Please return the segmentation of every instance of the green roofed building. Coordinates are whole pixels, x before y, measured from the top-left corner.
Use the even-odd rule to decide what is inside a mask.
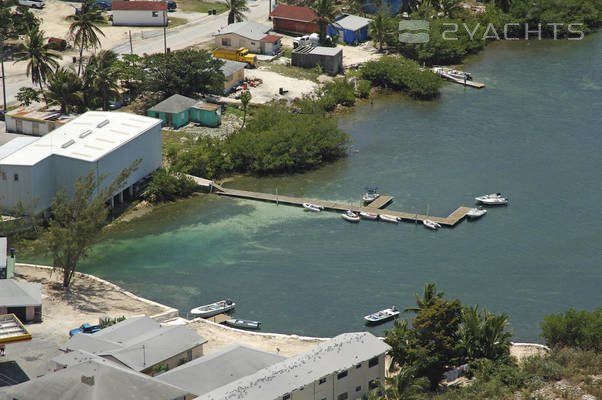
[[[216,104],[208,103],[189,98],[178,94],[175,94],[147,110],[147,115],[162,120],[164,126],[170,126],[174,128],[179,128],[190,122],[196,122],[208,127],[215,127],[221,125],[221,106]]]

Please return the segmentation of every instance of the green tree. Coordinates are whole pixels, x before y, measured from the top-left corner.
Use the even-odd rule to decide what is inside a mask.
[[[414,370],[410,367],[404,367],[396,374],[389,378],[386,378],[387,385],[384,392],[386,400],[415,400],[422,399],[422,394],[428,389],[429,385],[427,380],[423,378],[417,378]]]
[[[61,58],[61,56],[48,48],[48,45],[45,43],[44,32],[37,29],[37,27],[34,27],[27,32],[25,43],[20,51],[15,54],[17,61],[24,61],[29,60],[26,71],[27,76],[31,78],[33,85],[38,84],[41,90],[43,89],[43,84],[51,73],[53,69],[57,68],[59,64],[57,60]]]
[[[130,167],[124,169],[111,184],[104,188],[100,188],[104,177],[98,177],[93,169],[86,177],[79,177],[75,185],[73,197],[69,195],[66,189],[61,190],[55,197],[51,206],[52,218],[50,219],[45,243],[48,251],[53,259],[53,268],[62,269],[63,277],[63,287],[68,288],[75,273],[80,260],[85,257],[94,241],[106,223],[109,211],[105,201],[116,192],[122,189],[125,182],[132,172],[138,167],[140,160],[136,160]]]
[[[417,307],[411,307],[403,309],[406,312],[412,312],[417,313],[424,309],[428,308],[435,304],[439,300],[443,298],[444,294],[443,292],[437,292],[437,287],[436,283],[429,283],[425,285],[424,290],[422,297],[420,297],[418,293],[414,293],[416,300]]]
[[[540,325],[542,330],[541,336],[546,340],[546,344],[553,347],[575,347],[584,350],[592,350],[598,352],[602,351],[602,308],[597,308],[591,312],[584,310],[578,311],[572,308],[562,313],[545,316],[543,321]]]
[[[399,319],[394,321],[394,325],[392,329],[385,331],[385,343],[392,347],[388,354],[392,360],[389,370],[393,372],[404,366],[409,360],[407,359],[409,350],[414,344],[414,333],[411,327],[408,325],[408,321]]]
[[[383,50],[383,45],[388,35],[390,35],[392,29],[391,18],[383,12],[378,12],[380,13],[376,14],[370,23],[369,27],[370,29],[370,34],[375,43],[379,45],[379,51],[382,52]]]
[[[462,10],[462,0],[441,0],[441,8],[443,13],[445,17],[451,18],[457,14],[458,12]]]
[[[40,100],[39,96],[39,92],[33,88],[27,87],[23,87],[19,89],[16,98],[22,106],[28,106],[35,102],[37,102]]]
[[[338,9],[335,7],[335,3],[331,0],[314,0],[312,8],[317,17],[316,21],[319,27],[319,34],[321,44],[327,44],[328,26],[333,23],[338,13]]]
[[[118,81],[119,74],[114,66],[118,58],[117,54],[110,50],[104,50],[99,53],[91,56],[88,60],[84,73],[84,86],[91,92],[98,95],[103,110],[109,110],[109,101],[117,99],[120,97]],[[95,105],[94,100],[91,104]]]
[[[199,187],[193,179],[179,172],[174,172],[164,169],[159,169],[153,173],[152,179],[143,195],[144,198],[153,203],[163,202],[176,200],[178,198],[188,197]]]
[[[105,20],[100,12],[99,12],[94,0],[85,0],[82,4],[80,13],[74,17],[74,21],[70,24],[68,32],[72,39],[75,46],[79,48],[78,77],[81,73],[82,61],[84,49],[92,48],[95,49],[101,45],[99,35],[105,36],[101,29],[97,26]]]
[[[248,91],[244,91],[242,94],[240,99],[242,104],[244,113],[243,120],[241,127],[241,129],[243,129],[246,121],[247,111],[247,109],[252,97],[251,93]]]
[[[225,3],[229,11],[228,14],[228,25],[232,24],[235,22],[240,22],[244,21],[246,17],[245,17],[244,13],[250,10],[247,5],[247,0],[225,0]]]
[[[62,113],[71,113],[74,108],[78,108],[83,106],[83,85],[81,80],[72,70],[61,67],[51,74],[48,80],[47,90],[45,92],[46,100],[48,104],[59,104]]]
[[[507,360],[509,356],[510,342],[512,335],[507,329],[509,326],[509,317],[505,314],[498,315],[491,313],[485,309],[479,312],[478,305],[472,307],[464,307],[462,311],[462,323],[459,328],[458,333],[458,343],[464,354],[466,361],[472,361],[481,358],[486,358],[494,361],[501,360]]]
[[[114,62],[113,67],[117,74],[119,80],[122,81],[122,87],[127,90],[131,101],[137,98],[140,93],[144,90],[144,83],[146,79],[146,74],[144,70],[144,58],[135,54],[124,54]]]

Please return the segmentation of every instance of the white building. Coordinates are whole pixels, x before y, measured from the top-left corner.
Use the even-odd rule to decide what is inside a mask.
[[[26,134],[36,136],[42,136],[62,125],[72,120],[73,116],[67,116],[55,111],[40,111],[28,108],[19,108],[6,113],[6,132],[11,133]]]
[[[168,22],[167,11],[167,1],[112,1],[113,25],[130,26],[166,26]]]
[[[237,49],[241,47],[246,47],[250,53],[273,55],[277,54],[280,50],[281,40],[282,36],[269,34],[270,27],[251,21],[245,21],[228,25],[218,31],[215,35],[215,44],[217,48],[228,48]]]
[[[39,212],[48,209],[57,193],[63,188],[67,188],[68,193],[73,193],[74,185],[79,177],[86,176],[93,170],[97,177],[105,176],[101,188],[110,185],[120,172],[138,159],[142,160],[137,170],[132,173],[125,183],[124,190],[113,194],[123,201],[123,195],[127,190],[132,196],[134,184],[160,167],[162,162],[161,149],[161,120],[125,113],[91,111],[33,141],[21,140],[14,144],[16,139],[0,147],[0,209],[12,209],[20,202],[27,207],[32,207]]]

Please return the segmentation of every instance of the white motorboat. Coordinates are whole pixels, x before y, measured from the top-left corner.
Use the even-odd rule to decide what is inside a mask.
[[[473,80],[471,73],[444,67],[432,67],[431,71],[445,78],[452,78],[458,80]]]
[[[318,212],[322,211],[325,208],[322,206],[317,205],[310,203],[303,203],[302,206],[306,209],[311,211]]]
[[[363,316],[367,324],[377,324],[385,322],[398,317],[399,315],[399,310],[394,306],[390,307],[392,308],[385,309],[369,315]]]
[[[360,216],[356,213],[350,210],[347,210],[345,213],[341,214],[342,218],[350,222],[352,222],[356,223],[360,221]]]
[[[477,208],[472,208],[467,212],[466,216],[471,219],[474,219],[479,218],[488,212],[484,208],[480,206]]]
[[[425,219],[424,221],[423,219],[423,225],[428,228],[434,230],[438,230],[436,229],[441,228],[441,225],[429,219]]]
[[[230,319],[225,321],[225,325],[226,324],[233,327],[245,329],[260,329],[261,327],[261,322],[257,321],[248,320],[236,319]]]
[[[215,315],[227,312],[235,308],[235,304],[231,299],[226,299],[217,302],[202,306],[197,307],[192,309],[190,313],[195,317],[207,318]]]
[[[361,212],[360,213],[360,217],[365,219],[372,220],[377,220],[378,218],[378,214],[363,211]]]
[[[397,223],[401,220],[399,218],[391,215],[385,214],[380,214],[379,216],[380,220],[387,222],[396,223]]]
[[[507,205],[508,203],[508,199],[504,197],[501,193],[494,193],[492,194],[484,195],[476,197],[475,198],[476,201],[486,205]]]
[[[380,197],[380,194],[376,192],[378,188],[375,186],[371,187],[365,187],[366,193],[362,196],[362,200],[366,203],[370,203]]]

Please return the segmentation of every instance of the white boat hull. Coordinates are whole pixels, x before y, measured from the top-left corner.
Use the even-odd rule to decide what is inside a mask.
[[[378,218],[378,214],[376,214],[365,212],[360,212],[360,217],[364,219],[371,220],[377,220]]]
[[[487,213],[488,212],[484,209],[478,209],[474,208],[467,212],[466,216],[470,219],[476,219],[481,217]]]
[[[231,304],[225,304],[225,300],[224,302],[218,302],[207,305],[194,308],[189,312],[195,317],[208,318],[219,314],[228,312],[235,308],[236,303],[232,302]]]
[[[380,220],[387,222],[395,223],[399,223],[399,218],[397,217],[385,214],[380,214],[379,216]]]
[[[431,220],[425,220],[424,219],[423,224],[426,228],[433,230],[436,230],[441,227],[441,225]]]
[[[383,323],[390,320],[399,317],[399,312],[395,307],[383,310],[382,310],[372,314],[364,316],[364,320],[366,321],[366,324],[373,325]]]
[[[303,208],[310,211],[316,212],[320,212],[324,209],[322,208],[324,207],[309,203],[303,203]]]
[[[356,223],[357,223],[360,221],[360,217],[356,215],[357,216],[351,216],[347,214],[341,214],[342,218],[349,222]]]
[[[242,329],[260,329],[261,327],[261,322],[255,321],[246,320],[230,319],[231,320],[226,320],[225,323],[229,326]]]

